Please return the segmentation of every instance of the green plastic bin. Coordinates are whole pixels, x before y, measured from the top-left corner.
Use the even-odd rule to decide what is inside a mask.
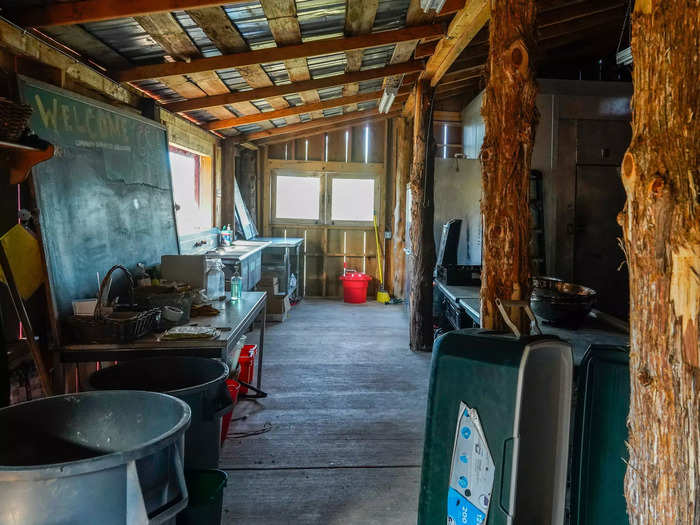
[[[628,350],[623,346],[591,345],[586,354],[579,369],[577,408],[572,453],[572,489],[571,493],[572,513],[571,525],[596,525],[602,523],[625,525],[629,523],[624,494],[624,479],[628,454],[626,443],[628,432],[626,423],[629,410],[630,387]]]
[[[226,472],[216,469],[208,469],[204,470],[185,470],[185,477],[189,498],[188,507],[177,516],[177,525],[220,525],[222,517],[223,490],[227,483],[228,476]]]
[[[541,336],[522,338],[475,329],[448,332],[434,343],[428,402],[418,521],[418,525],[473,524],[562,524],[564,519],[573,367],[572,352],[569,344],[555,337]],[[463,476],[459,475],[461,467],[469,471]],[[465,406],[471,410],[468,417]]]

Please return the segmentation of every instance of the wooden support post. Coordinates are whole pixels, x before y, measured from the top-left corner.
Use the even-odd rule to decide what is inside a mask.
[[[700,3],[681,0],[636,0],[632,20],[632,52],[634,57],[632,141],[622,163],[622,179],[627,195],[626,205],[617,218],[623,229],[630,279],[630,355],[631,397],[628,440],[629,460],[626,478],[627,508],[631,524],[661,523],[678,524],[700,524],[700,172],[698,168],[700,156],[700,90],[697,80],[700,76]]]
[[[485,136],[481,152],[483,185],[482,212],[484,224],[482,265],[481,310],[481,326],[493,330],[508,330],[495,305],[495,299],[520,300],[528,298],[530,290],[529,279],[530,275],[528,249],[529,229],[528,186],[530,163],[538,116],[535,104],[536,86],[530,60],[535,40],[535,0],[516,0],[507,2],[492,2],[489,55],[487,65],[488,82],[482,108],[485,125]],[[522,310],[514,308],[508,313],[522,333],[529,334],[529,320]]]
[[[393,240],[392,244],[393,290],[394,296],[404,298],[405,264],[406,208],[406,194],[410,173],[410,164],[412,144],[412,135],[410,131],[408,120],[402,117],[398,117],[394,120],[396,132],[395,146],[396,150],[395,189],[395,204],[393,218]]]
[[[233,139],[229,138],[222,142],[222,157],[221,164],[222,168],[221,187],[221,224],[218,226],[223,227],[229,223],[234,229],[235,219],[235,202],[234,197],[235,175],[235,158],[237,154],[237,146]]]
[[[435,253],[433,229],[434,204],[433,199],[434,175],[434,141],[432,141],[432,95],[434,90],[428,80],[420,80],[416,87],[415,96],[415,108],[413,124],[413,152],[410,176],[410,184],[412,196],[410,237],[413,257],[410,299],[410,346],[413,351],[431,351],[433,338],[432,313],[432,275]]]

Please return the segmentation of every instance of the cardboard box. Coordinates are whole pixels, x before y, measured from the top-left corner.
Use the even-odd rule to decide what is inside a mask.
[[[279,281],[278,277],[272,274],[266,274],[264,273],[261,278],[260,282],[256,286],[257,291],[266,291],[271,296],[280,294]]]
[[[286,320],[288,312],[292,308],[288,294],[268,294],[267,313],[267,318],[272,321],[278,321],[282,322]]]

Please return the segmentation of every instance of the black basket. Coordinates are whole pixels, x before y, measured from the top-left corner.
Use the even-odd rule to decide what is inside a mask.
[[[151,308],[140,311],[117,311],[105,316],[102,311],[102,301],[104,292],[114,270],[119,269],[125,273],[128,279],[131,302],[133,305],[134,289],[133,277],[127,269],[120,265],[115,265],[107,273],[101,283],[97,299],[97,304],[93,316],[71,316],[65,321],[72,335],[73,340],[80,343],[126,343],[139,338],[151,332],[156,324],[160,313],[160,308]]]

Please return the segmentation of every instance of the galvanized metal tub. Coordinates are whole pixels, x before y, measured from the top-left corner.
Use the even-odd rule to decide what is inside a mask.
[[[117,365],[103,369],[92,374],[90,378],[90,385],[97,390],[125,389],[144,390],[166,393],[184,401],[190,406],[192,413],[191,425],[185,436],[185,467],[195,469],[209,469],[218,467],[221,440],[221,416],[233,410],[233,403],[225,382],[229,374],[229,367],[224,363],[214,359],[195,357],[180,357],[174,356],[139,359],[121,362]]]
[[[191,412],[187,404],[173,397],[157,393],[137,391],[110,391],[62,395],[23,403],[0,410],[0,525],[62,525],[70,523],[96,523],[100,525],[153,525],[167,523],[187,505],[188,498],[183,469],[184,434],[190,422]]]

